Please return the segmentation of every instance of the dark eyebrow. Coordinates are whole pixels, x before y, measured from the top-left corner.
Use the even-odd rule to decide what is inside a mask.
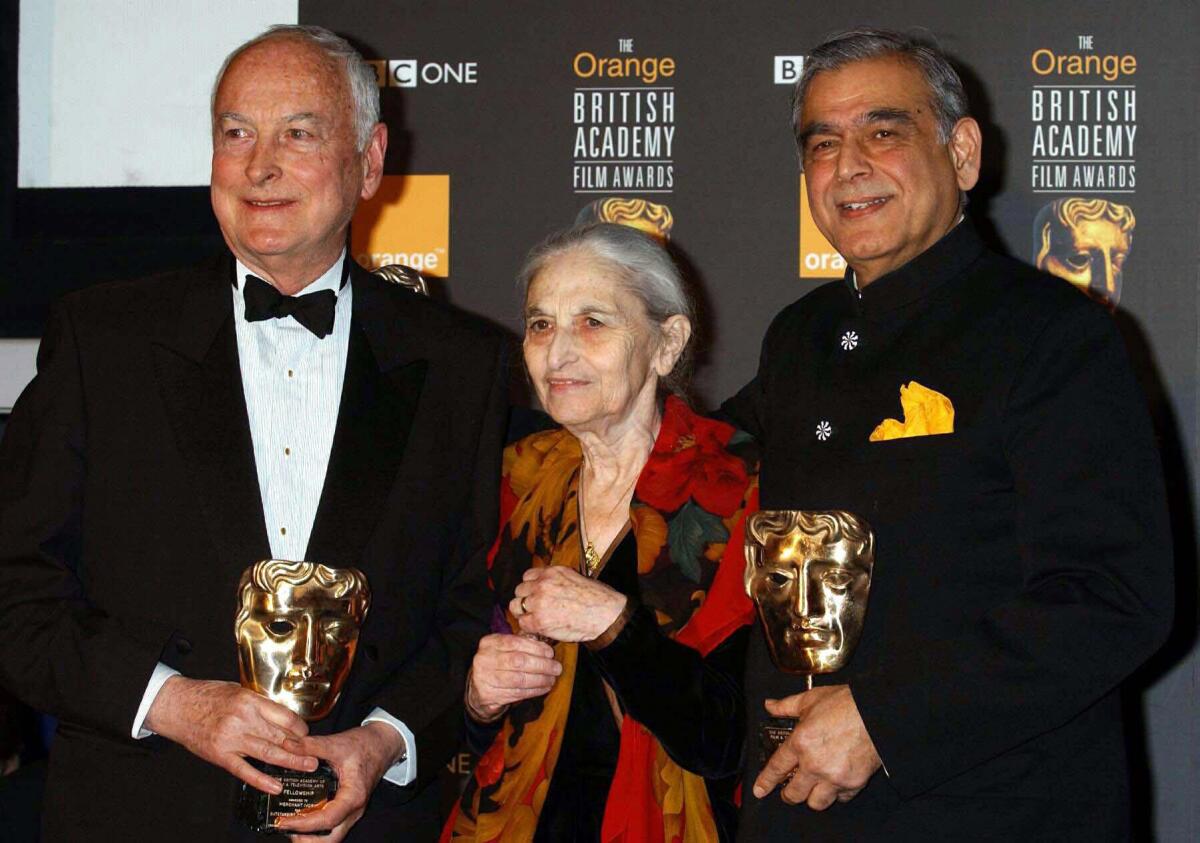
[[[897,122],[911,125],[915,122],[911,113],[907,110],[895,108],[881,108],[874,109],[866,113],[857,121],[860,125],[864,125],[881,122]]]
[[[800,146],[805,146],[810,137],[816,134],[833,134],[834,132],[832,125],[824,122],[818,122],[807,125],[803,128],[797,136],[797,140]]]
[[[861,115],[853,123],[860,126],[883,122],[901,123],[911,125],[915,122],[910,112],[904,109],[886,107],[873,109]],[[813,135],[824,134],[837,134],[832,124],[825,122],[815,122],[804,127],[797,136],[798,143],[803,147]]]

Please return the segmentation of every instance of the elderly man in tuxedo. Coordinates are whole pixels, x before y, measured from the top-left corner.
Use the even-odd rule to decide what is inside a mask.
[[[39,355],[39,372],[15,408],[0,453],[0,680],[31,705],[58,716],[42,830],[47,840],[241,839],[231,811],[239,781],[276,793],[280,783],[249,764],[249,758],[306,771],[325,759],[339,775],[340,791],[322,810],[287,823],[296,839],[331,828],[327,839],[432,839],[438,828],[438,789],[426,787],[457,744],[465,666],[487,622],[485,548],[495,531],[496,489],[505,417],[503,339],[481,322],[379,279],[352,263],[345,246],[353,209],[379,188],[387,139],[372,71],[346,41],[316,27],[276,27],[234,51],[218,75],[212,106],[212,204],[229,251],[209,263],[147,279],[83,290],[61,300],[52,314]],[[233,625],[239,575],[248,565],[269,557],[362,569],[374,595],[352,671],[334,713],[314,725],[239,685]]]

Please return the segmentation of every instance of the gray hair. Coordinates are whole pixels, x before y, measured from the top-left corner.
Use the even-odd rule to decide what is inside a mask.
[[[215,111],[217,93],[224,76],[232,62],[252,47],[268,41],[286,39],[303,42],[318,49],[329,59],[340,65],[346,77],[353,106],[354,128],[358,151],[365,149],[374,127],[380,120],[380,94],[375,71],[346,39],[321,26],[277,24],[270,27],[263,33],[237,47],[226,57],[217,75],[212,89],[210,110]]]
[[[642,231],[629,226],[612,223],[592,223],[577,226],[555,233],[530,251],[518,271],[517,281],[522,303],[526,298],[530,283],[551,261],[570,253],[584,253],[614,271],[624,288],[640,300],[651,323],[660,326],[673,315],[684,315],[691,323],[695,332],[695,308],[679,269],[668,251],[659,240]],[[659,382],[663,390],[685,397],[693,359],[693,343],[690,338],[672,371]]]
[[[814,48],[804,61],[804,66],[792,96],[792,119],[795,136],[799,139],[801,114],[806,94],[814,77],[823,72],[837,70],[849,64],[879,58],[894,58],[909,62],[920,71],[929,89],[931,106],[937,123],[940,143],[947,143],[957,122],[968,115],[968,100],[960,77],[939,47],[932,42],[891,30],[867,28],[860,28],[836,34]]]

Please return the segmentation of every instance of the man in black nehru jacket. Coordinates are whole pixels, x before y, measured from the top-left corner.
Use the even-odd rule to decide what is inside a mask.
[[[757,376],[722,408],[763,445],[761,500],[763,509],[849,510],[867,521],[875,532],[875,565],[863,635],[848,665],[803,694],[804,680],[776,670],[760,634],[751,646],[747,680],[749,731],[741,834],[745,840],[1124,840],[1130,833],[1127,772],[1118,685],[1162,643],[1172,620],[1171,550],[1159,460],[1144,402],[1109,314],[1069,284],[987,250],[965,212],[965,194],[979,177],[981,138],[957,75],[938,50],[894,32],[858,31],[834,37],[811,52],[797,87],[793,117],[814,218],[849,266],[844,280],[820,287],[779,314],[766,333]],[[763,717],[798,717],[795,731],[764,765],[757,750]]]

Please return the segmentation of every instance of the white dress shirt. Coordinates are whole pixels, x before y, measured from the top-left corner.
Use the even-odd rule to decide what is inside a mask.
[[[347,361],[352,309],[352,285],[340,287],[346,251],[342,255],[326,272],[301,291],[301,295],[330,289],[337,294],[333,332],[320,339],[290,316],[253,322],[245,321],[244,283],[250,270],[237,260],[235,285],[232,290],[237,349],[265,521],[273,559],[304,561],[324,483],[337,421]],[[416,740],[405,724],[377,707],[363,722],[383,721],[397,730],[404,739],[407,755],[387,771],[383,778],[400,786],[412,782],[416,775]],[[179,673],[161,662],[154,670],[132,726],[132,737],[142,738],[153,734],[142,723],[165,680]]]
[[[352,308],[352,290],[349,284],[339,291],[344,256],[300,294],[331,290],[337,294],[333,331],[322,340],[290,316],[246,322],[243,289],[248,269],[237,262],[237,286],[233,293],[233,311],[242,381],[266,526],[273,558],[285,560],[304,560],[328,466],[345,373]]]

